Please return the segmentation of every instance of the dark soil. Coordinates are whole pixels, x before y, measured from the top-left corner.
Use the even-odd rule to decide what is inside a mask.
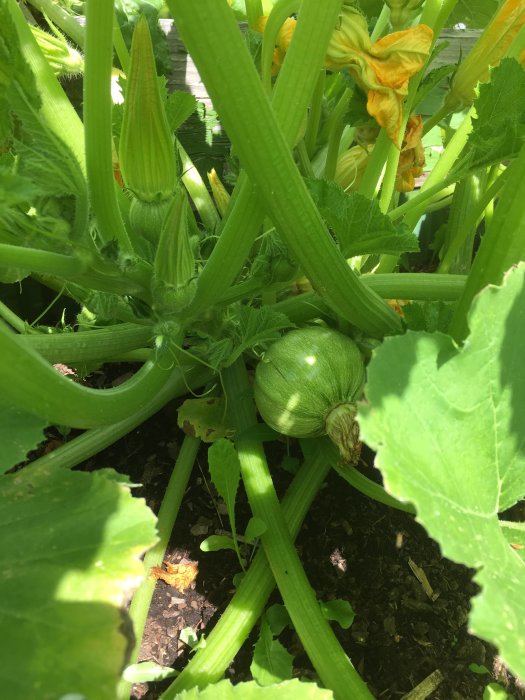
[[[486,685],[497,680],[519,699],[525,694],[506,673],[491,646],[467,633],[467,622],[470,600],[478,591],[472,580],[472,571],[442,558],[438,547],[412,517],[364,498],[333,473],[311,509],[297,542],[302,562],[319,599],[343,598],[350,602],[357,616],[349,630],[334,627],[340,641],[377,699],[401,698],[435,671],[443,678],[436,690],[426,697],[436,700],[481,700]],[[234,592],[232,577],[240,568],[233,552],[202,553],[198,546],[206,536],[228,531],[227,517],[210,484],[204,448],[198,457],[165,559],[172,563],[189,560],[198,563],[199,572],[196,581],[183,594],[160,580],[157,584],[139,658],[182,669],[190,656],[189,648],[178,638],[182,628],[191,627],[197,634],[208,633]],[[144,485],[138,492],[154,510],[158,508],[183,436],[176,427],[176,406],[171,405],[121,441],[80,467],[88,470],[110,466]],[[249,680],[252,649],[257,637],[254,632],[226,673],[233,682]],[[285,631],[280,639],[295,657],[294,669],[297,676],[316,677],[294,633]],[[138,700],[154,700],[167,684],[134,685],[132,697]],[[244,493],[240,489],[237,507],[239,532],[250,516]],[[274,471],[277,490],[282,494],[292,477],[277,466]],[[281,445],[272,445],[269,459],[279,465],[283,451]],[[425,588],[415,574],[419,566],[430,584]],[[476,673],[468,667],[473,664],[487,668],[487,673]],[[368,476],[378,479],[376,470],[363,466]],[[280,601],[276,592],[271,602]]]

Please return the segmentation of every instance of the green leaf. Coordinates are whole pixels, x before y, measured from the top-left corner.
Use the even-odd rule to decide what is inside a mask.
[[[226,412],[226,405],[224,397],[206,397],[194,399],[188,399],[179,407],[177,425],[188,435],[201,438],[205,443],[211,443],[221,438],[230,437],[235,433],[233,427],[229,421]]]
[[[474,0],[458,0],[447,22],[447,26],[452,26],[459,23],[466,24],[469,29],[484,28],[488,23],[500,4],[502,0]]]
[[[180,633],[179,638],[182,642],[189,646],[193,651],[197,651],[200,648],[205,648],[206,644],[205,635],[198,637],[195,631],[192,627],[187,627],[182,629]]]
[[[515,59],[509,58],[502,61],[500,65],[491,71],[491,82],[479,86],[479,96],[475,102],[477,118],[473,120],[473,129],[466,144],[465,153],[469,167],[479,167],[485,164],[491,164],[515,156],[519,150],[525,136],[525,71]]]
[[[338,184],[326,180],[306,179],[307,186],[324,219],[335,235],[345,257],[369,254],[395,254],[420,251],[417,238],[403,223],[394,224],[389,217],[382,213],[376,200],[372,201],[357,192],[346,193]]]
[[[212,535],[203,540],[200,544],[201,551],[207,552],[227,550],[237,551],[236,550],[235,542],[231,537],[218,535]]]
[[[67,693],[77,693],[99,700],[114,700],[129,641],[124,635],[122,606],[145,575],[139,556],[156,542],[155,518],[142,499],[133,499],[127,487],[98,474],[57,469],[52,465],[43,467],[29,467],[0,479],[0,521],[6,534],[0,554],[0,624],[3,633],[0,639],[0,655],[3,661],[0,676],[2,692],[8,700],[25,700],[38,697],[58,698]]]
[[[244,536],[247,542],[252,542],[258,538],[267,531],[267,527],[266,523],[259,518],[253,516],[249,521],[246,528]]]
[[[177,676],[179,672],[169,667],[162,666],[153,662],[141,662],[128,666],[123,673],[123,678],[130,683],[139,683],[156,682]]]
[[[506,276],[502,287],[488,287],[479,294],[469,314],[470,335],[462,348],[458,348],[447,335],[408,332],[404,337],[387,338],[375,353],[368,370],[367,403],[360,407],[358,419],[363,440],[377,451],[376,465],[382,470],[386,490],[401,501],[414,503],[418,519],[441,546],[444,556],[478,570],[475,579],[482,591],[473,601],[469,625],[473,633],[497,645],[504,663],[518,676],[525,676],[525,563],[507,543],[497,515],[525,496],[525,375],[522,352],[522,340],[525,334],[525,266],[521,264]]]
[[[224,680],[200,690],[195,688],[181,692],[175,696],[175,700],[276,700],[276,698],[286,698],[286,700],[333,700],[333,693],[329,690],[319,688],[316,684],[295,679],[270,686],[262,687],[254,681],[232,685],[229,680]]]
[[[430,71],[421,82],[418,88],[413,106],[413,110],[428,97],[433,90],[447,77],[451,75],[456,70],[456,65],[452,64],[446,64],[438,67]]]
[[[503,687],[496,683],[490,683],[485,689],[483,695],[483,700],[515,700],[514,696],[507,693],[507,692]]]
[[[166,109],[166,113],[170,127],[175,132],[191,115],[197,107],[197,100],[191,93],[180,91],[175,91],[167,95]]]
[[[231,441],[221,438],[210,447],[208,451],[208,459],[210,475],[219,495],[224,501],[227,508],[228,515],[234,541],[236,541],[235,508],[236,495],[240,479],[240,462],[235,447]]]
[[[500,521],[502,531],[507,541],[521,559],[525,561],[525,523],[521,522],[504,521]]]
[[[338,623],[342,629],[347,629],[352,625],[355,615],[353,608],[348,601],[340,599],[320,602],[320,606],[324,617],[328,620],[339,622]]]
[[[281,313],[271,310],[267,305],[259,308],[244,305],[239,307],[231,321],[230,332],[234,343],[235,349],[228,359],[227,367],[232,364],[247,350],[254,350],[260,353],[281,337],[281,332],[293,326],[288,317]]]
[[[264,615],[265,619],[269,625],[274,636],[278,636],[287,627],[292,627],[290,616],[285,606],[281,604],[274,604],[267,609]]]
[[[270,686],[281,681],[291,679],[293,668],[293,657],[278,640],[274,638],[269,625],[263,617],[260,629],[259,637],[254,647],[253,659],[250,668],[253,678],[262,686]]]
[[[45,438],[43,431],[47,424],[42,418],[28,413],[20,409],[9,406],[5,404],[0,404],[0,443],[2,447],[0,451],[0,474],[2,474],[25,459],[29,451],[37,447]]]
[[[446,332],[450,324],[454,309],[454,304],[449,302],[437,301],[431,301],[427,302],[412,302],[402,307],[404,320],[409,330],[432,332],[439,331]]]

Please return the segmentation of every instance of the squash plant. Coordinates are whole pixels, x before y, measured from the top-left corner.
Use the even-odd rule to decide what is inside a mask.
[[[15,0],[0,0],[0,278],[8,286],[30,277],[78,305],[75,324],[53,327],[34,323],[0,299],[1,506],[6,533],[1,559],[2,685],[7,698],[129,699],[131,681],[173,676],[171,670],[135,663],[154,585],[148,569],[161,563],[202,437],[207,443],[211,476],[228,509],[233,536],[208,545],[238,548],[234,514],[235,497],[241,478],[254,516],[244,538],[261,544],[220,621],[161,698],[259,696],[371,698],[371,693],[340,645],[309,584],[292,541],[330,467],[367,496],[415,515],[450,558],[476,568],[480,589],[470,617],[471,631],[495,644],[512,673],[525,676],[523,526],[497,517],[524,497],[523,433],[524,375],[520,351],[524,328],[525,186],[525,3],[521,0],[482,0],[469,8],[456,0],[324,0],[233,0],[168,0],[167,7],[200,73],[232,146],[226,185],[212,172],[209,189],[176,134],[197,106],[184,92],[168,93],[157,68],[147,21],[138,19],[128,48],[111,2],[88,0],[85,31],[62,6],[35,0],[56,40],[43,41]],[[183,403],[178,423],[189,427],[156,520],[123,476],[110,469],[87,474],[72,469],[127,433],[171,400],[193,391],[214,396]],[[270,681],[253,670],[257,681],[234,688],[220,678],[258,620],[275,585],[318,677],[318,684],[291,681],[291,664]],[[304,461],[282,503],[277,499],[261,438],[281,436],[299,438]],[[455,65],[432,66],[440,52],[439,33],[459,20],[483,31],[471,54]],[[131,379],[114,389],[94,389],[69,377],[71,366],[81,376],[109,362],[142,363]],[[70,48],[63,34],[78,44],[75,69],[85,71],[82,120],[57,79]],[[83,431],[52,452],[27,460],[50,424]],[[356,467],[359,438],[376,450],[385,488],[366,479]],[[265,614],[261,623],[261,645],[283,654]],[[113,104],[111,87],[123,96],[123,104]],[[247,34],[239,32],[238,20],[248,21]]]

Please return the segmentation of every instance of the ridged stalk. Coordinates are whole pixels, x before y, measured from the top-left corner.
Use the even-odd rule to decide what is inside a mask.
[[[195,390],[212,380],[213,374],[210,370],[199,365],[186,365],[174,369],[167,374],[166,381],[155,395],[147,402],[141,405],[127,417],[121,421],[88,430],[59,447],[31,463],[34,466],[52,465],[57,468],[72,468],[87,460],[126,435],[153,415],[171,400],[184,395],[190,390]]]
[[[290,148],[295,142],[315,88],[317,72],[323,63],[326,48],[340,5],[340,0],[329,0],[321,5],[314,2],[307,2],[302,5],[293,39],[287,53],[286,59],[279,73],[272,94],[272,108],[279,120],[282,131]],[[232,201],[227,215],[223,221],[217,243],[199,276],[197,291],[189,312],[196,316],[213,306],[224,294],[237,277],[248,256],[256,236],[263,222],[265,214],[263,205],[246,173],[242,171],[232,195]]]
[[[275,587],[275,581],[263,551],[259,550],[229,604],[206,639],[205,647],[198,650],[172,684],[161,696],[161,700],[173,700],[177,693],[195,687],[202,687],[219,681],[261,615],[272,591]],[[295,477],[282,502],[282,509],[291,537],[295,538],[314,498],[329,472],[329,467],[320,443],[308,442],[309,452],[306,456],[305,462]]]
[[[268,214],[288,245],[293,256],[315,287],[337,313],[369,334],[377,336],[401,331],[400,318],[374,294],[364,287],[350,268],[328,232],[321,216],[314,204],[292,158],[288,144],[259,80],[254,65],[240,35],[233,14],[226,3],[218,3],[213,0],[203,0],[197,4],[188,0],[170,1],[169,5],[181,35],[197,66],[243,166],[258,189]],[[303,1],[303,11],[309,4],[308,0]]]
[[[169,377],[169,372],[154,361],[149,361],[129,380],[117,388],[105,390],[87,388],[62,375],[39,355],[28,347],[23,341],[2,322],[0,326],[0,354],[2,358],[0,365],[0,384],[3,400],[7,403],[43,417],[51,423],[78,428],[89,428],[117,422],[124,419],[154,397]]]
[[[146,554],[144,558],[144,570],[149,573],[152,567],[160,567],[163,562],[169,542],[182,501],[201,442],[198,438],[186,436],[183,441],[179,454],[176,461],[159,510],[157,521],[158,542]],[[128,665],[137,663],[149,609],[157,581],[154,577],[149,574],[134,594],[129,609],[129,616],[136,639],[135,645],[128,660]],[[132,683],[122,680],[117,691],[117,700],[129,700]]]
[[[243,433],[256,424],[255,411],[249,379],[241,360],[224,370],[223,378],[232,418],[238,437],[236,443],[244,485],[253,514],[264,522],[268,528],[261,538],[264,551],[282,597],[296,631],[322,683],[333,692],[336,700],[344,700],[350,697],[354,700],[372,700],[372,695],[344,652],[327,621],[322,615],[315,594],[308,581],[293,543],[276,494],[261,443],[249,437],[243,437]]]
[[[150,344],[154,333],[152,326],[144,326],[128,323],[124,323],[90,331],[66,332],[49,334],[35,333],[20,335],[19,340],[28,347],[37,352],[49,362],[56,363],[73,364],[87,362],[101,362],[122,353],[139,348]]]
[[[461,342],[468,333],[467,317],[474,297],[485,286],[491,284],[501,284],[504,273],[517,263],[525,259],[525,210],[523,203],[525,196],[525,144],[518,157],[508,168],[508,178],[491,222],[484,235],[470,271],[464,291],[457,305],[450,325],[449,332],[457,342]]]
[[[84,117],[86,158],[89,192],[101,239],[106,242],[116,239],[123,251],[133,255],[133,248],[120,213],[115,192],[116,183],[114,179],[112,151],[112,105],[110,87],[113,56],[113,3],[109,3],[105,0],[92,0],[87,4],[85,69],[84,86]]]

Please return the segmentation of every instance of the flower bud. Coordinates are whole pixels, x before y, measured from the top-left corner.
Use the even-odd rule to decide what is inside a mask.
[[[65,37],[51,24],[53,35],[34,25],[29,26],[43,54],[56,76],[61,77],[66,76],[70,77],[82,73],[84,69],[84,61],[82,56],[79,52],[69,45]]]
[[[207,174],[208,179],[212,192],[213,198],[220,216],[223,217],[225,213],[230,200],[230,195],[227,191],[216,172],[214,168],[209,172]]]
[[[390,20],[392,27],[396,30],[400,29],[408,25],[419,13],[425,0],[385,0],[390,10]]]
[[[168,122],[162,97],[159,88],[151,39],[146,18],[140,18],[134,31],[132,42],[128,77],[119,147],[119,161],[121,174],[126,188],[130,190],[136,198],[144,202],[157,202],[168,199],[174,193],[177,183],[177,167],[172,135]]]
[[[339,156],[336,166],[334,181],[346,191],[353,191],[358,188],[367,165],[369,154],[373,147],[354,146]]]
[[[196,287],[195,272],[195,261],[189,237],[188,222],[188,204],[185,192],[181,186],[177,191],[170,204],[163,223],[154,263],[154,273],[152,283],[152,292],[154,307],[157,313],[164,315],[179,311],[189,305],[194,296]]]

